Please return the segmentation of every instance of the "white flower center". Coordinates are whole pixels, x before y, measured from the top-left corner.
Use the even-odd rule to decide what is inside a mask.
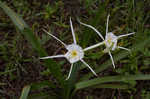
[[[114,47],[115,49],[116,45],[115,45],[117,42],[117,36],[116,36],[111,32],[109,33],[107,33],[106,36],[105,40],[105,44],[107,48],[112,49]]]
[[[84,53],[83,50],[79,45],[75,44],[70,44],[72,45],[68,45],[67,48],[68,51],[65,55],[69,62],[72,63],[76,62],[80,60],[84,57]]]

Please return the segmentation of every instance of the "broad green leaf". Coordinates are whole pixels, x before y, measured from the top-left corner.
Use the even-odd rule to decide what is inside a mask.
[[[148,75],[141,74],[137,74],[139,75],[132,75],[122,76],[124,75],[120,76],[111,76],[98,78],[91,80],[80,82],[76,84],[76,90],[85,88],[94,86],[99,84],[111,82],[118,82],[130,80],[150,80],[150,75],[146,74]]]
[[[37,38],[29,27],[23,20],[21,17],[20,17],[12,10],[5,4],[0,1],[0,6],[6,14],[10,17],[12,21],[21,32],[23,34],[24,34],[28,41],[32,46],[34,50],[38,52],[37,54],[41,57],[44,56],[48,56],[46,52],[41,46],[41,44],[38,37]],[[44,60],[45,64],[45,66],[47,66],[50,70],[50,71],[57,79],[62,86],[64,81],[63,76],[60,69],[62,68],[55,62],[50,59],[46,60]]]
[[[27,98],[31,87],[32,86],[28,85],[24,87],[22,91],[20,99],[29,99]]]

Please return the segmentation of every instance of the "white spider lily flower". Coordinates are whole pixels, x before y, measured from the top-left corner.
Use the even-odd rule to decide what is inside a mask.
[[[135,34],[135,32],[122,35],[118,36],[117,36],[112,32],[108,32],[108,27],[109,17],[110,15],[107,16],[106,32],[105,39],[104,38],[99,31],[92,26],[81,22],[79,20],[79,23],[92,29],[100,36],[103,41],[95,45],[92,46],[96,46],[94,48],[99,46],[103,44],[105,44],[106,48],[107,49],[103,49],[105,50],[103,51],[108,53],[110,57],[114,68],[115,68],[114,60],[110,51],[112,50],[113,52],[116,48],[123,49],[129,51],[131,50],[124,47],[118,46],[117,43],[119,38],[120,40],[120,38],[134,34]]]
[[[94,75],[97,76],[97,75],[91,67],[83,60],[84,56],[84,51],[85,51],[95,48],[95,44],[94,46],[87,47],[89,48],[82,49],[82,47],[78,45],[76,39],[72,23],[71,18],[70,19],[70,23],[73,39],[73,43],[69,45],[67,45],[59,39],[50,33],[45,30],[44,31],[58,41],[63,45],[64,45],[67,50],[67,53],[63,55],[64,54],[60,55],[50,56],[39,58],[42,59],[56,58],[60,58],[63,57],[67,59],[71,64],[71,66],[68,77],[65,79],[68,80],[69,78],[72,70],[73,64],[74,63],[80,61],[89,68]]]
[[[84,57],[84,51],[83,50],[79,45],[75,44],[70,44],[72,45],[69,45],[65,48],[69,51],[65,54],[65,56],[70,63],[74,63],[80,60]]]

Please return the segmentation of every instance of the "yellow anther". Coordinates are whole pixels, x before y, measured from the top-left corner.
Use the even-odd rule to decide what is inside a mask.
[[[108,41],[107,41],[110,45],[112,43],[112,39],[108,39]]]
[[[77,56],[77,51],[75,50],[74,49],[71,53],[72,58]]]

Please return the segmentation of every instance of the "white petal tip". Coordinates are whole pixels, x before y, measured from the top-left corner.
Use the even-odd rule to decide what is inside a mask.
[[[137,32],[133,32],[129,34],[131,34],[131,35],[136,33]]]
[[[42,29],[43,31],[47,31],[43,28]]]
[[[70,22],[72,22],[72,18],[70,16],[69,20],[70,18]]]
[[[44,29],[42,29],[44,32],[48,34],[48,31]]]
[[[96,77],[99,77],[97,76],[99,75],[95,74]]]
[[[70,79],[68,78],[64,79],[66,80]]]
[[[38,59],[42,59],[44,58],[40,58]]]
[[[48,59],[46,58],[38,58],[41,59]]]
[[[128,49],[129,52],[131,52],[131,49]]]
[[[116,68],[116,67],[114,63],[112,64],[114,69]]]

